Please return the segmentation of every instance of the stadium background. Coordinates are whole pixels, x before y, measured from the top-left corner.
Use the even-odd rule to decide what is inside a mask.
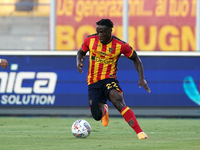
[[[0,115],[41,115],[78,116],[82,115],[89,116],[90,114],[87,104],[87,92],[86,77],[87,67],[84,68],[84,72],[81,76],[76,69],[76,52],[84,39],[87,35],[95,32],[95,22],[102,18],[111,18],[115,25],[113,34],[122,39],[122,0],[99,1],[85,0],[56,0],[56,7],[55,33],[55,49],[50,49],[51,34],[50,25],[50,0],[0,0],[0,52],[1,58],[7,59],[9,63],[8,69],[0,70],[1,83],[0,88]],[[134,47],[138,52],[143,62],[145,70],[145,76],[153,93],[149,94],[143,89],[139,89],[137,83],[138,77],[133,65],[129,60],[122,56],[119,61],[119,67],[118,78],[125,94],[124,96],[127,104],[132,107],[136,115],[146,117],[150,116],[173,117],[200,117],[200,101],[199,66],[200,62],[198,49],[196,49],[196,32],[196,0],[151,0],[151,4],[148,0],[129,0],[129,34],[128,38],[130,45]],[[110,108],[110,115],[115,116],[120,115],[109,102]],[[86,59],[85,66],[88,64],[88,59]]]

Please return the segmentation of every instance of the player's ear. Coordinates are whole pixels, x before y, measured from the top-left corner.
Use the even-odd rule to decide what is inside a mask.
[[[109,33],[112,33],[112,28],[109,27],[108,30]]]

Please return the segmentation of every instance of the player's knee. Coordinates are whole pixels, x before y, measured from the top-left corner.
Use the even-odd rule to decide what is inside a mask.
[[[111,90],[109,94],[109,98],[112,103],[115,107],[115,109],[116,107],[119,112],[122,110],[120,109],[122,109],[126,106],[124,101],[122,93],[118,92],[120,91],[115,90]]]
[[[94,105],[96,106],[91,107],[91,111],[93,118],[97,121],[101,120],[102,116],[102,112],[99,108],[99,105]]]

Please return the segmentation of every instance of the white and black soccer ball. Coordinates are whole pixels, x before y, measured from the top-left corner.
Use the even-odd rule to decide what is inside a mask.
[[[85,120],[81,119],[77,120],[72,124],[71,130],[73,134],[76,138],[84,138],[88,137],[91,131],[91,127],[89,123]]]

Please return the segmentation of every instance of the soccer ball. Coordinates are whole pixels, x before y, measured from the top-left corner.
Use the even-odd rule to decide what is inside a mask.
[[[73,134],[76,138],[84,138],[88,137],[91,131],[91,127],[89,123],[85,120],[81,119],[77,120],[72,124],[71,130]]]

